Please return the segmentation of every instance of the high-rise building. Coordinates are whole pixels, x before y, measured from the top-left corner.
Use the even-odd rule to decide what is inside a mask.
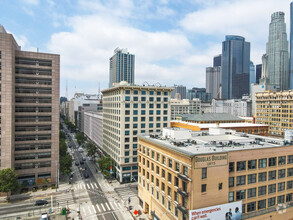
[[[255,84],[256,80],[255,66],[251,60],[250,62],[250,77],[249,88],[249,92],[251,92],[251,84]]]
[[[213,61],[213,67],[217,67],[221,66],[221,59],[222,55],[220,54],[221,55],[214,56]]]
[[[199,98],[202,101],[211,101],[211,94],[206,92],[206,88],[199,88],[195,87],[193,88],[188,90],[187,97],[187,98],[191,100],[195,98]]]
[[[173,98],[174,99],[177,95],[177,99],[182,99],[186,99],[186,86],[180,85],[174,85],[174,89],[171,93],[171,98]],[[178,98],[178,93],[180,97]]]
[[[255,70],[256,68],[255,74],[256,72],[256,79],[255,83],[258,84],[259,84],[259,81],[261,77],[262,73],[262,64],[257,64]]]
[[[52,54],[37,52],[22,51],[15,40],[12,34],[8,34],[0,24],[0,56],[1,90],[1,121],[0,125],[1,129],[0,164],[0,169],[11,168],[15,168],[20,184],[24,186],[34,186],[34,184],[41,184],[45,178],[50,183],[56,183],[57,172],[59,160],[59,90],[60,56],[56,54]]]
[[[281,89],[279,90],[285,90],[289,89],[289,60],[288,43],[286,31],[286,26],[284,18],[285,15],[284,12],[274,12],[271,17],[271,22],[269,26],[269,36],[268,41],[266,45],[266,54],[263,55],[262,59],[263,63],[262,70],[262,83],[268,83],[272,85],[275,85]]]
[[[172,120],[176,119],[176,115],[183,114],[197,114],[201,113],[201,103],[200,99],[196,98],[192,99],[194,100],[185,99],[181,100],[175,99],[171,99],[171,104],[170,102],[171,108],[171,120]]]
[[[245,41],[245,37],[231,35],[227,35],[224,42],[222,44],[222,55],[221,66],[222,88],[222,94],[221,98],[226,99],[238,99],[242,97],[242,95],[249,93],[249,84],[250,62],[250,43]]]
[[[291,2],[290,7],[290,64],[289,62],[290,68],[290,89],[293,89],[293,2]]]
[[[109,84],[109,88],[113,87],[113,83],[120,83],[121,81],[125,81],[131,84],[134,84],[135,61],[135,55],[131,54],[126,50],[128,49],[122,49],[116,48],[114,51],[115,54],[110,58],[110,65]]]
[[[102,91],[103,95],[103,151],[112,157],[115,162],[115,177],[121,182],[137,181],[138,169],[138,139],[137,135],[141,133],[150,133],[162,131],[162,128],[169,126],[171,115],[170,103],[171,91],[174,89],[170,87],[144,86],[132,85],[121,82],[119,85]]]
[[[221,77],[221,66],[216,66],[218,67],[207,67],[206,70],[206,92],[211,94],[211,98],[219,98],[220,96]]]
[[[76,124],[77,127],[80,132],[84,132],[84,128],[88,126],[87,125],[84,120],[85,116],[84,117],[85,112],[90,111],[94,112],[98,111],[102,111],[102,101],[101,99],[100,103],[86,103],[81,106],[78,107],[77,121]]]
[[[102,148],[103,142],[103,116],[102,111],[87,111],[85,112],[84,113],[84,124],[87,126],[84,126],[84,134],[100,148]]]

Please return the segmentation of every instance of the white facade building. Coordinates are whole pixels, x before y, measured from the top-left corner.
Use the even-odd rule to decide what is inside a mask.
[[[101,148],[103,144],[103,113],[100,111],[96,112],[92,111],[88,111],[84,112],[84,126],[84,134],[90,139],[98,146]]]
[[[191,100],[187,99],[180,100],[176,99],[171,99],[170,106],[171,104],[171,120],[172,120],[176,119],[176,115],[183,114],[197,114],[201,113],[201,103],[200,99],[196,98],[195,98]]]

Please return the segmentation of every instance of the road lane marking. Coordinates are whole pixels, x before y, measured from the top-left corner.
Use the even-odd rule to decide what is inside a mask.
[[[112,202],[109,202],[112,208],[115,209],[114,204],[113,206],[114,202],[110,203]]]
[[[108,204],[109,203],[105,203],[109,211],[111,210],[111,209]]]
[[[89,185],[90,184],[86,184],[88,189],[91,189]]]
[[[92,183],[90,183],[90,184],[92,188],[93,190],[94,188],[94,187]]]
[[[93,214],[91,212],[90,206],[87,206],[88,210],[89,210],[89,214]]]
[[[122,208],[121,204],[119,203],[117,203],[120,208]]]
[[[97,203],[96,206],[98,209],[100,213],[101,211],[101,210],[99,206],[98,205]]]
[[[98,190],[98,187],[96,183],[94,183],[95,186]]]
[[[102,203],[101,204],[101,205],[105,213],[106,210]]]
[[[93,204],[92,207],[93,208],[95,215],[97,213]]]

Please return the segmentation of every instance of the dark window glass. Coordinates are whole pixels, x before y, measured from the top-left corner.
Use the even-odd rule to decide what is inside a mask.
[[[248,163],[248,169],[251,170],[252,169],[256,169],[256,165],[257,161],[255,160],[249,160]]]

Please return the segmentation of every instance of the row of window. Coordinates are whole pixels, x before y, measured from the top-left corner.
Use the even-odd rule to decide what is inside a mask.
[[[157,111],[151,110],[149,110],[148,115],[154,115],[156,112],[156,115],[161,115],[161,112],[163,111],[159,110],[155,110]],[[139,111],[137,110],[133,110],[132,113],[134,115],[138,115],[139,113]],[[129,110],[125,110],[125,115],[130,115],[131,113],[131,111]],[[140,115],[146,115],[146,111],[145,110],[141,110],[140,113]],[[168,110],[164,110],[163,113],[163,115],[168,115]]]
[[[146,102],[147,100],[147,98],[145,97],[141,97],[140,96],[140,101],[138,96],[136,96],[132,97],[132,100],[131,97],[132,96],[125,96],[125,101],[133,101],[137,102],[138,101]],[[165,101],[163,102],[168,102],[168,98],[166,97],[162,99],[161,97],[156,97],[156,99],[153,97],[149,97],[148,100],[150,102],[154,102],[156,100],[158,102]]]
[[[236,162],[236,170],[239,171],[251,170],[259,168],[273,167],[279,165],[277,166],[285,165],[286,163],[286,156],[279,156],[281,157],[276,158],[278,157],[265,158],[256,160],[240,161]],[[229,172],[234,172],[235,170],[235,162],[230,162],[229,165]],[[293,155],[289,155],[288,157],[287,155],[287,164],[293,164]],[[258,166],[257,164],[258,161]]]
[[[152,117],[139,117],[141,118],[137,117],[133,117],[132,120],[134,122],[138,122],[139,118],[141,122],[145,122],[147,120],[150,122],[154,121],[154,117],[150,116]],[[125,122],[130,122],[130,119],[132,118],[128,117],[125,117]],[[168,121],[168,117],[162,117],[162,121]],[[157,121],[161,121],[161,117],[157,117],[155,118]]]
[[[125,90],[125,94],[131,94],[138,95],[140,93],[141,95],[145,95],[149,94],[150,95],[154,95],[155,93],[155,91],[150,90],[152,91],[140,90],[142,91],[136,90]],[[162,95],[167,96],[169,95],[169,92],[165,91],[163,93],[160,91],[156,91],[156,95],[160,95],[164,94]]]
[[[154,106],[157,108],[162,108],[160,107],[167,108],[168,108],[168,104],[161,104],[163,105],[159,104],[154,104],[152,103],[148,105],[148,108],[154,108]],[[129,103],[125,103],[125,108],[132,108],[130,107],[134,108],[138,108],[139,106],[139,104],[137,103],[133,103],[132,105]],[[140,108],[147,108],[147,104],[146,103],[142,103],[141,105],[140,103]]]

